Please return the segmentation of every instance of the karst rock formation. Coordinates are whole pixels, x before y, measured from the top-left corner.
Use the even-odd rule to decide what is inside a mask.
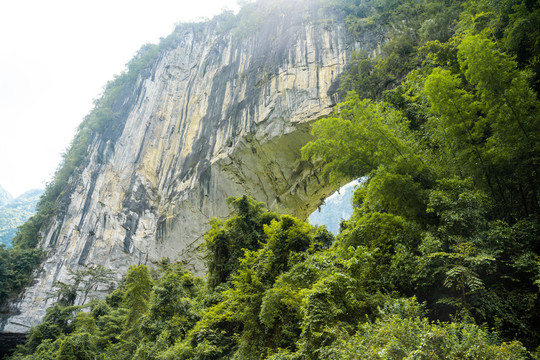
[[[0,330],[5,333],[25,333],[42,319],[53,300],[47,298],[55,281],[67,281],[70,270],[98,264],[113,270],[120,276],[131,265],[150,264],[164,257],[185,263],[186,268],[200,275],[204,275],[204,262],[198,249],[212,217],[223,218],[230,213],[225,198],[246,194],[265,203],[268,208],[306,218],[334,189],[323,181],[316,166],[301,159],[300,149],[310,138],[310,123],[330,113],[337,100],[337,87],[354,51],[376,52],[382,36],[373,33],[356,40],[346,31],[345,16],[339,10],[326,8],[313,2],[300,1],[296,5],[283,3],[267,10],[269,14],[243,26],[233,24],[228,31],[217,18],[203,23],[179,25],[173,34],[173,44],[161,52],[138,77],[131,89],[122,94],[121,127],[114,136],[106,133],[93,136],[83,163],[72,176],[54,215],[40,231],[40,246],[47,254],[31,286],[11,305],[12,315],[3,320]]]

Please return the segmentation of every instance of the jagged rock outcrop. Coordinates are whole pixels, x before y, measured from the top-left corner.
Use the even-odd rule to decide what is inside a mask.
[[[223,217],[230,214],[224,200],[230,196],[246,194],[266,203],[269,208],[306,218],[333,189],[321,182],[311,164],[301,160],[299,149],[310,139],[308,123],[329,113],[337,100],[334,95],[339,77],[344,70],[354,50],[363,49],[373,52],[382,39],[372,34],[359,43],[347,33],[343,14],[313,5],[307,8],[273,10],[272,14],[262,19],[255,29],[242,34],[220,31],[217,22],[182,27],[176,31],[176,46],[162,53],[140,77],[125,102],[127,109],[122,131],[118,138],[95,136],[83,168],[71,178],[65,197],[65,205],[42,231],[40,246],[49,252],[31,286],[12,307],[19,313],[2,323],[3,332],[25,332],[40,321],[50,300],[45,299],[55,280],[66,281],[68,268],[99,264],[122,273],[131,265],[146,263],[165,257],[185,262],[188,268],[199,274],[204,274],[204,266],[197,249],[211,217]]]

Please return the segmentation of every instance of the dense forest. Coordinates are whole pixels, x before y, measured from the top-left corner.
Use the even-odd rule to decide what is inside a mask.
[[[301,150],[305,159],[323,166],[327,181],[338,183],[364,177],[353,198],[354,213],[335,237],[323,227],[316,227],[294,217],[265,210],[264,205],[242,195],[228,199],[233,216],[226,220],[213,219],[205,238],[208,272],[206,279],[197,278],[182,267],[165,259],[151,268],[145,265],[131,267],[120,285],[103,300],[89,299],[83,306],[74,306],[76,297],[85,298],[96,284],[109,282],[111,274],[99,267],[73,272],[69,283],[58,283],[52,295],[57,301],[40,325],[31,330],[27,342],[12,355],[12,359],[510,359],[526,359],[540,356],[540,221],[539,190],[540,104],[538,99],[540,55],[540,7],[538,1],[520,0],[445,1],[441,0],[329,0],[324,3],[346,12],[349,31],[357,36],[370,27],[385,27],[388,40],[377,57],[356,53],[338,88],[342,98],[332,115],[313,124],[314,139]],[[39,258],[35,235],[61,192],[61,182],[68,178],[61,167],[41,202],[41,211],[18,232],[13,250],[0,249],[0,302],[22,288]],[[92,123],[96,129],[106,126],[92,114],[81,127],[79,135]],[[246,5],[237,17],[248,16],[258,3]],[[95,107],[104,115],[108,99],[108,94]],[[76,167],[77,154],[72,165],[69,151],[63,166]],[[73,151],[84,148],[74,140]],[[124,75],[123,81],[130,82],[133,75]]]

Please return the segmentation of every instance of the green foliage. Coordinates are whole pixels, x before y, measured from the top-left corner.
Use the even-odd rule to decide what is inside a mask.
[[[433,187],[433,174],[420,163],[421,169],[412,168],[391,170],[385,166],[381,166],[375,170],[365,184],[356,191],[353,198],[353,202],[356,207],[356,215],[367,214],[373,212],[383,212],[398,215],[404,218],[425,223],[433,220],[426,216],[426,212],[428,193],[427,189]]]
[[[390,358],[442,356],[446,358],[507,358],[525,356],[525,350],[519,342],[501,343],[486,330],[468,322],[432,323],[425,316],[426,309],[413,298],[399,297],[405,286],[395,274],[408,258],[420,268],[423,258],[433,262],[424,266],[440,267],[444,270],[435,270],[446,275],[453,288],[458,281],[471,288],[483,276],[484,262],[495,262],[495,258],[478,256],[476,245],[458,244],[445,252],[417,244],[418,232],[408,221],[397,215],[367,212],[349,221],[348,227],[334,243],[328,233],[290,216],[282,215],[263,226],[264,237],[257,249],[244,251],[229,279],[215,288],[208,287],[180,266],[163,260],[153,272],[153,281],[147,266],[131,267],[122,285],[103,301],[93,301],[88,305],[90,312],[81,312],[82,307],[56,305],[49,310],[44,322],[33,330],[27,343],[13,358],[35,359],[35,355],[45,359],[79,358],[132,359],[338,359],[387,353]],[[230,199],[244,215],[266,214],[251,198]],[[447,206],[434,201],[427,206],[438,214],[448,212]],[[470,274],[446,271],[453,263],[470,270]],[[472,312],[477,305],[472,297],[477,288],[467,292],[467,301]],[[228,234],[239,241],[245,234],[240,226]],[[524,235],[531,231],[530,224],[522,224],[516,230]],[[425,256],[411,250],[418,247],[431,255]],[[527,261],[522,259],[518,266],[528,269]],[[491,284],[488,279],[479,286],[484,289]],[[430,283],[431,290],[446,285]],[[493,236],[509,230],[501,224],[501,229]],[[449,229],[439,242],[450,238]],[[416,286],[410,278],[406,284]],[[411,253],[403,258],[404,249]],[[452,227],[454,232],[462,227]]]
[[[518,342],[514,341],[509,343],[498,344],[487,331],[473,324],[461,323],[432,323],[416,314],[418,305],[412,299],[398,302],[400,308],[396,309],[387,306],[381,310],[381,316],[374,322],[368,322],[359,327],[358,332],[338,345],[331,359],[465,359],[528,359],[526,349]]]
[[[12,249],[8,249],[2,244],[0,244],[0,306],[1,312],[7,311],[3,307],[9,299],[27,286],[31,280],[32,271],[41,260],[42,256],[41,250],[37,249],[30,249],[19,247]]]
[[[260,243],[265,240],[266,236],[263,230],[264,225],[268,225],[273,219],[277,219],[280,215],[266,211],[263,203],[257,202],[246,196],[238,198],[231,198],[227,199],[227,203],[232,207],[235,215],[229,219],[224,221],[213,218],[210,222],[211,228],[205,236],[205,248],[207,253],[208,277],[209,286],[213,288],[229,280],[232,273],[234,273],[238,266],[238,260],[243,254],[244,250],[254,250],[260,247]]]
[[[60,343],[57,355],[57,359],[66,360],[95,360],[97,353],[97,347],[93,336],[86,332],[81,333],[77,333],[64,338]]]
[[[351,65],[342,77],[339,92],[342,97],[350,91],[354,91],[361,97],[380,101],[384,91],[392,88],[400,83],[406,77],[407,73],[419,66],[424,55],[416,50],[429,41],[446,41],[451,37],[460,13],[462,1],[447,2],[443,1],[410,1],[394,0],[372,1],[354,1],[342,0],[335,3],[349,14],[346,20],[347,27],[350,33],[361,41],[365,36],[366,32],[385,33],[385,40],[377,57],[371,57],[364,53],[355,54],[351,60]]]
[[[448,160],[455,163],[455,173],[474,177],[476,181],[482,181],[498,203],[499,211],[504,212],[507,218],[530,214],[538,211],[535,192],[538,185],[534,179],[538,162],[538,149],[540,142],[538,136],[540,104],[527,82],[527,71],[517,70],[517,64],[508,56],[496,49],[495,44],[484,36],[465,34],[457,47],[457,58],[461,73],[453,75],[450,70],[437,68],[426,78],[424,90],[431,111],[438,116],[433,117],[429,127],[434,130],[432,140],[439,143]],[[462,84],[464,77],[469,84]]]
[[[220,357],[235,355],[241,358],[258,358],[268,351],[280,345],[279,336],[275,334],[281,327],[264,327],[259,316],[265,291],[271,287],[279,274],[289,269],[304,258],[306,253],[314,252],[316,248],[325,248],[328,242],[318,231],[307,224],[289,216],[283,215],[278,219],[273,219],[269,225],[263,225],[265,240],[258,250],[245,250],[229,288],[222,293],[223,300],[206,311],[203,315],[200,322],[196,324],[190,335],[192,344],[203,341],[210,346],[221,348]],[[197,345],[193,350],[192,357],[201,356]],[[287,329],[287,333],[299,331],[295,330]],[[237,198],[238,203],[242,203],[242,198]],[[240,230],[236,235],[243,235]],[[274,217],[274,213],[266,213]]]
[[[527,346],[538,347],[538,316],[529,316],[539,308],[534,260],[538,258],[538,246],[530,242],[524,234],[518,236],[515,231],[526,223],[531,234],[537,234],[539,210],[537,198],[538,188],[537,176],[539,136],[539,103],[531,85],[531,71],[503,51],[504,44],[493,40],[493,24],[501,24],[497,11],[490,13],[482,12],[492,5],[468,3],[458,27],[460,33],[449,39],[423,37],[428,41],[419,54],[425,60],[421,68],[410,73],[406,82],[381,96],[386,102],[373,103],[353,95],[337,107],[333,115],[318,122],[312,129],[316,139],[304,147],[303,156],[324,165],[326,173],[334,177],[367,177],[367,181],[356,191],[353,202],[356,207],[354,216],[343,225],[337,241],[344,246],[364,246],[373,252],[379,286],[406,296],[415,295],[426,302],[431,318],[450,320],[452,315],[469,316],[494,328],[508,341],[518,336]],[[386,47],[391,54],[404,55],[406,42]],[[358,64],[369,73],[375,69],[373,60],[363,57]],[[362,87],[368,79],[344,79]],[[513,9],[521,7],[523,16],[530,17],[520,4]],[[521,313],[519,320],[511,315]],[[377,99],[374,94],[361,94]]]
[[[23,348],[18,350],[24,354],[29,354],[33,352],[46,340],[54,341],[60,338],[64,335],[73,332],[74,329],[74,325],[73,321],[77,313],[82,308],[75,306],[63,306],[56,304],[46,310],[47,312],[41,324],[33,328],[30,332],[26,343]]]
[[[140,265],[136,267],[131,265],[126,276],[126,291],[124,300],[129,310],[126,325],[127,328],[132,327],[139,318],[147,311],[153,283],[147,265]]]
[[[79,297],[81,306],[85,304],[89,294],[93,290],[100,284],[104,284],[113,280],[113,271],[105,268],[100,265],[96,265],[77,270],[68,269],[68,273],[70,277],[69,283],[65,283],[57,280],[52,286],[57,289],[49,294],[49,296],[56,299],[57,303],[63,306],[71,306],[75,304],[75,300]]]
[[[199,305],[196,300],[200,298],[200,290],[202,287],[202,281],[191,274],[178,265],[172,265],[165,268],[165,273],[158,283],[154,286],[148,312],[141,322],[141,328],[144,333],[150,340],[155,341],[161,340],[166,345],[165,348],[174,344],[176,339],[184,337],[199,319]]]
[[[354,94],[350,94],[347,100],[338,106],[333,115],[318,122],[313,125],[312,133],[316,136],[317,140],[310,142],[302,148],[302,153],[305,158],[311,158],[325,163],[324,174],[333,180],[357,178],[357,174],[366,175],[377,168],[379,164],[390,164],[396,161],[415,162],[414,143],[407,126],[407,121],[401,114],[383,103],[374,103],[368,100],[361,100]]]

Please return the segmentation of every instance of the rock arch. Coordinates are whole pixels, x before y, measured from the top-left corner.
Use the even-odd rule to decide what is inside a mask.
[[[55,282],[68,280],[67,270],[91,264],[99,264],[122,273],[131,265],[151,262],[164,257],[184,261],[188,268],[200,274],[204,273],[204,266],[196,251],[211,217],[224,217],[230,212],[224,201],[229,196],[247,194],[267,204],[268,208],[306,218],[334,189],[322,182],[316,169],[301,159],[299,150],[310,138],[309,130],[311,122],[330,113],[336,101],[336,89],[353,51],[362,49],[372,52],[382,40],[379,35],[367,34],[361,43],[347,33],[343,14],[335,12],[322,13],[316,7],[298,15],[266,18],[256,32],[242,36],[220,32],[218,22],[180,27],[174,33],[174,46],[161,54],[138,79],[135,87],[125,96],[122,129],[117,136],[98,135],[93,138],[83,167],[71,178],[60,209],[43,229],[40,246],[49,252],[32,284],[12,307],[15,315],[3,322],[0,331],[24,334],[41,320],[50,301],[45,298]]]

